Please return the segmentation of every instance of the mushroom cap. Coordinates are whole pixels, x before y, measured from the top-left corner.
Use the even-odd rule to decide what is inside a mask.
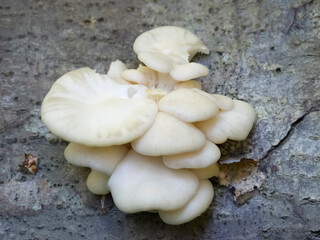
[[[163,160],[164,164],[170,168],[176,169],[187,168],[204,168],[218,161],[221,155],[219,148],[216,145],[209,141],[206,141],[206,144],[200,149],[196,151],[192,152],[188,152],[180,154],[174,155],[169,155],[163,156]]]
[[[135,83],[142,84],[147,87],[150,92],[150,90],[155,91],[161,91],[163,90],[166,94],[174,89],[174,88],[176,84],[180,83],[175,80],[167,73],[159,73],[148,67],[140,65],[137,69],[129,69],[125,70],[122,74],[122,78],[129,82]]]
[[[114,80],[107,75],[101,75],[88,68],[81,68],[64,75],[55,82],[46,96],[43,102],[41,110],[41,118],[50,131],[68,141],[90,146],[105,146],[118,145],[127,143],[140,136],[150,127],[158,110],[157,105],[154,101],[145,98],[146,92],[146,87],[141,85],[136,85],[122,84]]]
[[[119,60],[117,60],[112,62],[111,63],[109,69],[107,73],[108,76],[114,80],[115,80],[123,84],[129,84],[129,82],[128,82],[122,78],[122,73],[127,70],[127,68],[125,64]]]
[[[221,111],[216,115],[212,118],[201,122],[196,123],[195,125],[206,134],[207,138],[214,143],[219,144],[224,143],[228,139],[239,141],[244,140],[248,135],[252,128],[256,116],[254,111],[252,107],[246,102],[237,100],[233,100],[234,102],[234,106],[231,110],[225,111]]]
[[[233,100],[230,98],[229,97],[217,94],[209,94],[214,102],[216,103],[221,110],[231,110],[233,108],[234,104]]]
[[[216,162],[211,165],[207,167],[203,168],[197,168],[191,169],[193,173],[195,173],[198,177],[200,180],[205,179],[207,179],[213,177],[218,177],[219,175],[219,166],[218,162]]]
[[[131,150],[123,160],[119,164],[110,178],[108,184],[110,188],[115,205],[122,211],[128,213],[132,213],[142,211],[167,210],[174,210],[183,207],[190,200],[197,190],[199,184],[199,180],[191,171],[185,170],[176,170],[168,168],[164,165],[160,157],[153,157],[141,155]]]
[[[209,71],[207,67],[201,64],[192,62],[193,63],[189,63],[178,65],[173,66],[172,70],[170,72],[170,76],[174,79],[178,81],[185,81],[196,78],[208,75],[209,73]]]
[[[125,145],[117,145],[109,147],[90,147],[74,143],[70,143],[65,150],[64,153],[66,160],[70,163],[77,166],[88,167],[93,170],[98,171],[110,176],[116,167],[118,163],[122,160],[129,150],[129,148]]]
[[[191,58],[198,52],[204,53],[208,54],[209,50],[198,37],[186,29],[174,26],[165,26],[163,27],[159,27],[143,33],[139,36],[137,38],[134,43],[133,48],[135,52],[138,56],[139,60],[149,67],[159,72],[168,73],[172,70],[175,65],[179,65],[188,63]]]
[[[176,154],[195,151],[201,148],[206,143],[206,139],[203,133],[196,128],[190,123],[186,123],[168,114],[159,111],[152,125],[145,134],[131,142],[133,149],[137,152],[144,155],[152,156],[156,156]]]
[[[88,176],[87,179],[86,183],[89,190],[91,192],[94,194],[99,195],[105,195],[109,193],[110,191],[109,187],[108,186],[109,177],[105,174],[97,171],[92,170]]]
[[[187,81],[181,82],[177,84],[174,86],[174,90],[180,89],[181,88],[186,88],[190,89],[195,88],[201,90],[201,84],[198,82],[194,80],[191,80]]]
[[[200,90],[196,89],[193,91],[196,91],[201,94],[206,96],[212,100],[219,108],[219,109],[224,110],[231,110],[233,108],[234,104],[233,100],[230,98],[222,95],[216,94],[211,94]]]
[[[212,184],[207,180],[201,180],[198,189],[196,193],[187,205],[179,209],[172,211],[159,211],[159,216],[165,223],[173,225],[177,225],[185,223],[190,221],[201,215],[201,214],[207,210],[213,199],[214,195]]]
[[[146,78],[142,72],[137,69],[128,69],[124,71],[123,72],[121,76],[123,76],[121,77],[128,81],[139,84],[146,84],[147,82]]]
[[[193,89],[182,88],[171,92],[165,96],[158,102],[158,106],[161,111],[168,113],[181,120],[187,122],[193,122],[202,121],[211,118],[218,113],[219,109],[215,103],[207,97],[201,94]]]

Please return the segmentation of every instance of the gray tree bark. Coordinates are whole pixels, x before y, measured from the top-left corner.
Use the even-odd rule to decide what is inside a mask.
[[[320,1],[300,0],[190,1],[147,1],[135,0],[131,1],[23,0],[3,0],[0,4],[0,162],[0,239],[262,239],[297,239],[320,240],[320,234],[320,75]],[[133,42],[139,34],[154,27],[172,24],[187,28],[200,37],[212,52],[207,56],[197,56],[195,60],[209,67],[210,75],[201,79],[203,87],[208,92],[222,94],[247,101],[254,106],[258,119],[253,131],[247,140],[242,142],[228,142],[221,146],[223,154],[222,162],[238,161],[242,158],[260,160],[260,169],[267,176],[263,189],[255,192],[252,198],[245,204],[238,206],[234,203],[232,193],[225,187],[219,186],[214,179],[215,198],[207,212],[190,223],[178,226],[165,225],[156,214],[147,213],[131,214],[121,213],[114,205],[110,196],[106,198],[104,214],[101,210],[100,198],[91,194],[84,185],[89,170],[68,165],[62,154],[67,143],[50,134],[39,118],[41,101],[55,80],[66,72],[81,67],[88,66],[102,72],[106,72],[111,62],[117,59],[122,60],[131,67],[138,67],[138,61],[132,49]],[[20,169],[25,152],[39,157],[39,169],[36,175],[27,174]]]

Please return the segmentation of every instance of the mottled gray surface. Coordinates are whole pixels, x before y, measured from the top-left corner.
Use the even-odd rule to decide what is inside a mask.
[[[256,239],[297,239],[320,240],[320,120],[320,67],[320,1],[292,0],[200,1],[120,1],[36,0],[1,0],[0,5],[0,149],[0,239]],[[192,222],[179,226],[164,225],[157,215],[149,213],[125,214],[117,210],[109,195],[106,200],[106,213],[101,212],[100,199],[88,192],[84,183],[89,170],[68,165],[62,156],[66,144],[50,134],[39,119],[41,101],[54,81],[68,71],[87,65],[104,73],[112,60],[120,59],[132,67],[138,66],[138,62],[132,50],[133,41],[140,33],[154,27],[163,25],[175,25],[188,28],[202,38],[211,51],[210,56],[196,56],[196,60],[210,67],[210,76],[201,79],[205,90],[245,100],[253,104],[258,116],[257,124],[249,139],[241,143],[229,142],[223,145],[224,161],[234,161],[246,157],[261,161],[260,167],[267,177],[264,189],[257,193],[244,205],[237,207],[229,190],[214,183],[215,198],[208,211]],[[19,171],[25,153],[30,153],[40,157],[39,171],[36,176]]]

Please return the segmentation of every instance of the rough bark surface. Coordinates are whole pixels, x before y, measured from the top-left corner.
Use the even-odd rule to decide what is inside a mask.
[[[0,215],[0,239],[246,239],[297,239],[320,240],[320,234],[320,67],[320,1],[300,0],[190,1],[135,1],[23,0],[3,0],[0,4]],[[88,66],[105,73],[111,61],[119,59],[136,68],[138,62],[132,48],[133,41],[141,33],[154,27],[165,25],[175,25],[187,28],[201,37],[211,51],[208,56],[199,56],[195,59],[210,68],[210,75],[200,80],[205,90],[244,100],[253,105],[258,115],[257,123],[248,140],[241,142],[228,142],[221,146],[225,162],[238,161],[242,158],[260,159],[260,170],[267,175],[263,190],[254,193],[252,198],[244,205],[235,206],[232,194],[226,187],[219,186],[214,180],[215,198],[207,212],[192,222],[178,226],[164,225],[156,214],[147,213],[131,214],[120,213],[108,195],[105,202],[105,214],[101,210],[100,198],[93,195],[87,190],[85,183],[89,170],[68,165],[63,156],[63,151],[67,143],[50,134],[39,118],[41,101],[54,81],[63,74],[79,67]],[[35,176],[21,171],[20,166],[26,153],[39,157],[39,171]]]

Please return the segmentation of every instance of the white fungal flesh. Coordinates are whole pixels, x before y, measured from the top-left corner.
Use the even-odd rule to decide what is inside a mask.
[[[107,176],[106,174],[96,171],[92,170],[90,174],[88,175],[86,183],[89,190],[91,192],[94,194],[99,195],[105,195],[109,193],[110,191],[110,190],[107,184],[109,180],[108,174]]]
[[[213,101],[219,108],[219,109],[224,110],[231,110],[233,108],[234,104],[233,100],[230,98],[222,95],[216,94],[210,94],[206,92],[196,89],[193,90],[196,91],[201,94],[207,97]]]
[[[118,60],[116,60],[110,64],[109,70],[107,74],[110,78],[124,84],[130,84],[122,78],[122,73],[127,70],[127,68],[125,64]]]
[[[123,72],[121,76],[123,76],[121,77],[133,83],[144,84],[148,83],[143,73],[138,70],[134,69],[128,69],[124,71]]]
[[[108,183],[112,194],[113,199],[117,207],[123,212],[132,213],[142,211],[165,210],[174,210],[182,207],[190,200],[195,193],[199,184],[199,180],[191,171],[185,170],[176,170],[166,167],[163,163],[160,157],[153,157],[141,155],[131,150],[128,154],[119,164],[113,173]]]
[[[206,211],[212,201],[214,193],[209,178],[220,175],[218,161],[221,155],[220,151],[216,144],[222,143],[229,139],[242,141],[247,137],[255,120],[254,110],[249,104],[221,95],[208,93],[201,90],[201,83],[191,79],[209,75],[209,68],[198,63],[189,62],[197,52],[208,54],[209,50],[197,36],[185,29],[173,26],[166,26],[153,29],[142,34],[135,40],[133,48],[138,57],[146,66],[141,65],[136,69],[128,69],[126,65],[118,60],[112,62],[107,75],[99,74],[88,68],[82,68],[65,74],[55,82],[43,102],[41,110],[41,118],[51,132],[66,140],[71,142],[65,150],[65,157],[69,163],[79,166],[88,167],[92,169],[87,179],[87,187],[93,194],[104,195],[111,192],[115,204],[122,212],[133,213],[142,211],[157,212],[165,223],[174,225],[186,223]]]
[[[217,162],[209,166],[202,168],[197,168],[191,169],[193,173],[195,173],[198,177],[201,180],[208,179],[214,177],[218,177],[219,175],[219,165]]]
[[[198,68],[192,65],[193,71],[186,70],[189,73],[181,73],[180,68],[176,70],[176,65],[181,65],[189,63],[189,61],[197,52],[206,53],[210,52],[199,38],[188,30],[179,27],[169,26],[165,26],[163,27],[155,28],[140,35],[134,42],[133,48],[139,59],[141,61],[149,67],[161,73],[170,73],[173,69],[172,77],[178,79],[189,80],[198,76],[203,76],[206,71],[204,66]]]
[[[200,150],[192,152],[187,152],[180,154],[163,156],[163,160],[166,166],[167,166],[174,169],[191,168],[204,168],[218,161],[221,155],[219,148],[214,144],[209,141],[206,141],[206,144]]]
[[[201,90],[201,84],[198,82],[194,80],[188,80],[190,81],[185,81],[177,84],[174,86],[174,90],[180,89],[183,88],[191,89],[194,88]]]
[[[175,154],[194,151],[199,149],[204,145],[206,141],[205,137],[202,132],[195,128],[192,124],[184,122],[168,114],[159,111],[152,125],[145,134],[131,142],[133,149],[137,152],[144,155],[151,156],[157,156]]]
[[[177,225],[182,224],[188,222],[201,215],[205,211],[206,211],[213,199],[214,193],[212,185],[209,180],[201,180],[199,186],[199,187],[193,198],[192,198],[188,204],[180,209],[172,211],[159,211],[159,216],[165,223],[173,225]]]
[[[125,145],[117,145],[109,147],[90,147],[74,143],[70,143],[65,150],[64,154],[67,161],[72,164],[77,166],[88,167],[92,169],[106,174],[107,175],[111,175],[118,163],[122,160],[129,150],[129,148]]]
[[[103,146],[118,145],[127,143],[140,136],[150,127],[158,110],[156,103],[149,99],[145,98],[146,92],[146,88],[141,85],[125,85],[113,80],[106,75],[101,75],[88,68],[83,68],[67,73],[55,82],[43,102],[41,112],[42,120],[53,133],[68,141],[91,146]]]
[[[244,140],[248,135],[252,128],[253,124],[255,120],[255,113],[252,107],[248,103],[238,100],[234,100],[234,105],[232,109],[227,111],[220,111],[217,115],[212,118],[205,121],[196,123],[196,126],[203,131],[206,135],[208,139],[214,143],[219,144],[224,143],[228,139],[239,141]]]
[[[182,88],[174,91],[165,96],[159,101],[158,106],[161,111],[168,113],[181,120],[185,122],[193,122],[202,121],[211,118],[216,114],[217,114],[219,110],[216,104],[212,102],[209,98],[197,92],[192,89],[186,89]]]
[[[170,76],[174,79],[178,81],[185,81],[203,76],[204,76],[208,75],[209,71],[208,68],[200,64],[196,63],[188,63],[186,64],[176,65],[172,68],[170,72]]]

